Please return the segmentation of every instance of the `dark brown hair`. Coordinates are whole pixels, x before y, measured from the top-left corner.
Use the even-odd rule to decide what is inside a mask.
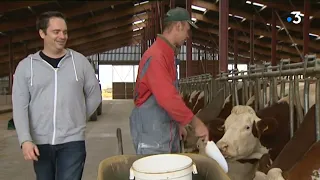
[[[67,24],[66,19],[63,13],[56,11],[48,11],[43,13],[37,18],[36,25],[36,27],[37,31],[42,30],[46,35],[47,27],[48,29],[49,20],[52,18],[59,18],[63,19]]]

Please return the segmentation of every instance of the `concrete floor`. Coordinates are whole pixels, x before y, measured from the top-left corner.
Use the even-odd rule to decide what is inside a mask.
[[[110,156],[117,155],[118,151],[117,145],[116,130],[119,126],[122,130],[124,150],[124,154],[133,154],[134,152],[130,136],[129,125],[129,116],[133,107],[133,100],[107,100],[103,102],[103,112],[96,122],[88,122],[86,139],[87,153],[87,157],[83,176],[83,180],[93,180],[97,179],[97,172],[100,161]],[[0,180],[18,180],[35,179],[32,162],[23,160],[21,149],[19,147],[16,132],[6,130],[8,119],[12,117],[12,113],[0,114]]]

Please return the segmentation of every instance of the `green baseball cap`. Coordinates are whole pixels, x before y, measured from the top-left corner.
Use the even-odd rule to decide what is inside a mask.
[[[195,28],[199,28],[195,24],[191,19],[189,12],[185,9],[180,7],[175,7],[177,8],[171,9],[166,13],[165,19],[164,17],[164,22],[168,22],[181,21],[187,21],[189,24]]]

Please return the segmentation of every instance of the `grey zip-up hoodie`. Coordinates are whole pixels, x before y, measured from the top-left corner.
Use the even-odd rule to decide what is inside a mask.
[[[54,68],[48,63],[40,57],[39,52],[30,55],[21,61],[18,65],[15,72],[13,82],[12,100],[13,104],[13,117],[20,145],[26,141],[32,141],[36,144],[58,144],[85,139],[85,133],[86,121],[94,112],[102,101],[100,87],[93,68],[85,56],[79,53],[67,48],[67,53],[59,63],[58,68]]]

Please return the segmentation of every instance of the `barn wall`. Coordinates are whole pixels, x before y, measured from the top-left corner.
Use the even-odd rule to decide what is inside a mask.
[[[133,99],[133,95],[134,83],[130,82],[125,82],[127,83],[121,82],[113,82],[113,88],[112,93],[113,99]]]
[[[206,73],[209,73],[213,75],[214,76],[218,74],[219,72],[219,61],[209,60],[205,62],[208,64],[206,65],[205,66],[204,61],[192,61],[192,71],[193,75],[198,75]],[[186,61],[181,61],[179,67],[180,67],[179,72],[180,70],[179,74],[180,78],[184,78],[186,75]],[[207,70],[206,71],[204,70],[207,66]]]

